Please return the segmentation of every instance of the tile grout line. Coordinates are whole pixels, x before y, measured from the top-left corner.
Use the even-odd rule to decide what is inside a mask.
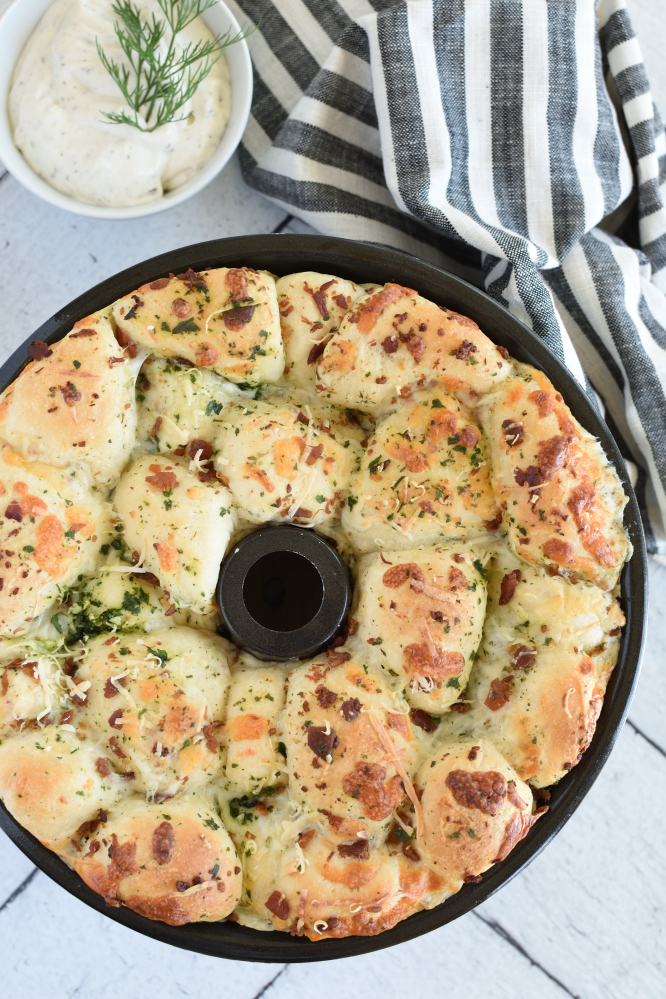
[[[289,224],[294,219],[293,215],[289,214],[271,231],[275,234],[281,233]]]
[[[30,874],[23,881],[9,896],[0,906],[0,913],[16,900],[17,897],[24,892],[39,871],[37,867],[34,867]]]
[[[632,728],[633,731],[640,736],[651,746],[663,756],[666,756],[666,750],[663,748],[649,737],[628,718],[627,719],[627,725]]]
[[[569,996],[573,999],[581,999],[578,995],[570,991],[567,986],[531,956],[525,948],[495,920],[489,919],[481,915],[476,910],[471,913],[481,921],[529,961],[532,966],[538,969]]]
[[[259,992],[255,994],[255,996],[251,999],[260,999],[260,997],[264,996],[267,992],[282,974],[286,971],[290,964],[285,964],[275,976],[261,988]]]

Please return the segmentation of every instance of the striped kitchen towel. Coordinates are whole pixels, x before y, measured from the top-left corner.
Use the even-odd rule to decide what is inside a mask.
[[[666,560],[666,148],[662,122],[653,103],[640,49],[622,0],[392,0],[230,0],[239,21],[259,26],[249,41],[254,63],[254,101],[240,155],[247,182],[323,233],[391,245],[442,265],[479,267],[487,292],[535,330],[592,394],[602,398],[607,421],[632,471],[650,551]]]

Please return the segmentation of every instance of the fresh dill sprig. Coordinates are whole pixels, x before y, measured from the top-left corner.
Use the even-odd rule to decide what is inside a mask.
[[[144,132],[151,132],[165,124],[182,120],[189,116],[178,113],[228,47],[247,37],[255,29],[242,29],[232,38],[230,30],[211,39],[187,43],[179,54],[176,49],[176,37],[195,19],[215,4],[217,0],[157,0],[166,19],[158,19],[153,12],[150,22],[142,19],[140,7],[127,0],[117,0],[111,6],[118,19],[115,23],[115,32],[129,64],[117,63],[106,55],[97,38],[96,45],[100,60],[119,88],[131,112],[103,112],[105,118],[113,123],[130,125]]]

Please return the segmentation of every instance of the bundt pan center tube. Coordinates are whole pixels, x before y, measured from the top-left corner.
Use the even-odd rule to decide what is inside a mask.
[[[314,270],[361,283],[397,283],[415,289],[424,297],[473,320],[494,343],[506,349],[512,357],[545,372],[579,423],[600,442],[629,499],[623,520],[634,551],[621,573],[621,607],[627,620],[593,740],[577,766],[550,790],[549,810],[506,858],[435,908],[417,913],[374,937],[352,936],[313,942],[281,932],[266,933],[230,922],[201,922],[178,926],[151,920],[126,907],[107,908],[102,897],[88,888],[77,874],[18,823],[0,803],[0,825],[31,860],[61,886],[101,913],[152,938],[198,952],[231,959],[282,963],[325,960],[362,954],[406,941],[441,926],[474,908],[514,877],[547,845],[577,808],[603,767],[626,717],[638,676],[647,618],[647,563],[638,507],[619,449],[599,414],[568,370],[526,326],[478,289],[436,267],[403,253],[359,242],[316,236],[258,235],[218,240],[182,248],[145,261],[97,285],[49,319],[20,346],[0,370],[0,387],[3,391],[17,376],[28,359],[29,341],[40,340],[53,345],[71,330],[72,325],[141,286],[174,273],[220,267],[251,267],[282,275]],[[277,642],[302,634],[323,615],[322,631],[310,636],[302,653],[289,648],[285,657],[306,655],[328,641],[341,625],[349,603],[349,583],[334,550],[316,534],[293,527],[260,529],[231,548],[220,576],[220,595],[227,626],[240,644],[275,660],[278,646],[259,647],[258,637],[262,629]],[[239,565],[234,598],[248,617],[239,624],[221,590],[251,539],[265,535],[271,540],[295,531],[326,547],[337,596],[327,601],[328,569],[304,549],[263,550]],[[291,578],[299,573],[307,585],[301,596],[288,592]],[[250,618],[259,630],[244,635]]]
[[[321,537],[306,529],[289,526],[276,526],[256,530],[232,547],[222,566],[217,592],[221,616],[235,643],[262,660],[285,661],[313,656],[328,646],[340,629],[349,609],[351,593],[346,565],[334,549]]]

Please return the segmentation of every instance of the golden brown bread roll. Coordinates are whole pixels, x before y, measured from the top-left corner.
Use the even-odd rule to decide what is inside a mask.
[[[90,489],[90,480],[85,470],[71,471],[35,461],[28,461],[6,444],[0,444],[0,544],[4,557],[0,565],[0,635],[15,635],[25,632],[30,622],[52,606],[59,595],[78,578],[93,572],[100,561],[100,549],[110,538],[110,506]]]
[[[223,413],[225,422],[217,437],[218,454],[215,459],[216,469],[228,481],[240,518],[255,524],[271,522],[300,524],[311,527],[324,527],[339,519],[340,509],[345,500],[350,478],[357,462],[358,445],[350,438],[339,442],[330,429],[324,431],[296,405],[278,400],[271,402],[244,400],[230,405]]]
[[[395,404],[401,393],[424,387],[441,386],[443,391],[457,394],[468,402],[476,399],[507,376],[510,366],[505,355],[489,340],[472,320],[429,302],[412,289],[395,284],[389,284],[358,300],[341,322],[339,331],[328,342],[317,367],[317,386],[322,395],[343,406],[352,406],[375,413],[385,411]]]
[[[473,548],[436,546],[431,548],[367,555],[359,560],[352,620],[353,641],[360,646],[361,654],[405,686],[405,695],[411,706],[437,715],[446,711],[466,685],[481,637],[486,605],[485,563],[489,555]]]
[[[38,839],[52,850],[72,852],[71,838],[77,838],[77,829],[97,815],[100,809],[106,810],[120,794],[122,782],[106,764],[103,752],[91,739],[80,740],[70,727],[52,725],[45,728],[32,728],[0,741],[0,796],[13,816]]]
[[[478,411],[482,424],[492,443],[492,479],[497,501],[504,512],[503,525],[511,548],[525,561],[543,565],[572,578],[588,579],[604,589],[611,589],[616,583],[620,568],[630,553],[630,544],[622,523],[622,512],[627,501],[617,475],[598,442],[574,420],[568,408],[545,375],[528,365],[519,365],[514,375],[480,403]]]
[[[92,828],[80,854],[69,857],[75,870],[91,888],[103,896],[109,906],[122,903],[144,916],[178,926],[191,922],[220,920],[228,916],[240,898],[241,870],[236,850],[218,815],[204,798],[186,793],[176,800],[161,804],[151,804],[135,796],[128,797]]]
[[[436,753],[422,764],[416,779],[422,791],[421,803],[424,829],[423,840],[417,840],[417,846],[426,864],[452,884],[474,881],[496,861],[505,859],[518,841],[524,837],[542,812],[533,813],[533,799],[531,789],[517,775],[491,742],[483,738],[461,743],[442,743]]]
[[[226,552],[236,522],[231,493],[216,476],[209,462],[201,460],[212,456],[212,446],[204,441],[195,441],[189,452],[194,452],[193,458],[169,456],[165,459],[141,452],[124,472],[114,497],[115,505],[124,522],[126,543],[141,556],[143,568],[155,574],[176,605],[190,608],[198,613],[207,613],[213,598],[222,559]]]
[[[284,379],[289,384],[314,393],[317,373],[317,363],[328,341],[339,328],[343,317],[366,292],[362,286],[331,275],[314,272],[301,272],[279,278],[276,282],[276,287],[285,357]]]
[[[142,638],[136,634],[107,637],[103,635],[89,643],[86,656],[77,672],[77,678],[91,683],[86,696],[86,714],[91,730],[119,772],[132,775],[132,789],[143,789],[152,796],[169,797],[182,788],[200,787],[221,770],[222,756],[218,739],[230,676],[227,661],[227,643],[217,635],[188,628],[167,628],[154,631]]]
[[[342,525],[353,546],[361,552],[407,548],[475,537],[492,532],[499,522],[498,511],[489,478],[485,438],[465,410],[450,396],[420,393],[409,403],[403,403],[394,413],[378,424],[370,437],[358,472],[352,477],[348,502],[343,512]]]
[[[284,351],[282,346],[274,278],[266,272],[247,268],[217,268],[196,273],[190,269],[181,275],[158,279],[142,286],[134,293],[115,303],[112,310],[115,321],[125,335],[160,357],[182,357],[200,367],[208,368],[234,382],[258,383],[277,380],[284,368]]]
[[[99,486],[110,487],[114,485],[134,446],[136,432],[135,381],[145,353],[116,339],[109,308],[80,320],[69,334],[51,347],[36,342],[32,352],[43,356],[30,362],[0,398],[0,437],[8,442],[27,459],[38,459],[57,466],[85,465]]]

